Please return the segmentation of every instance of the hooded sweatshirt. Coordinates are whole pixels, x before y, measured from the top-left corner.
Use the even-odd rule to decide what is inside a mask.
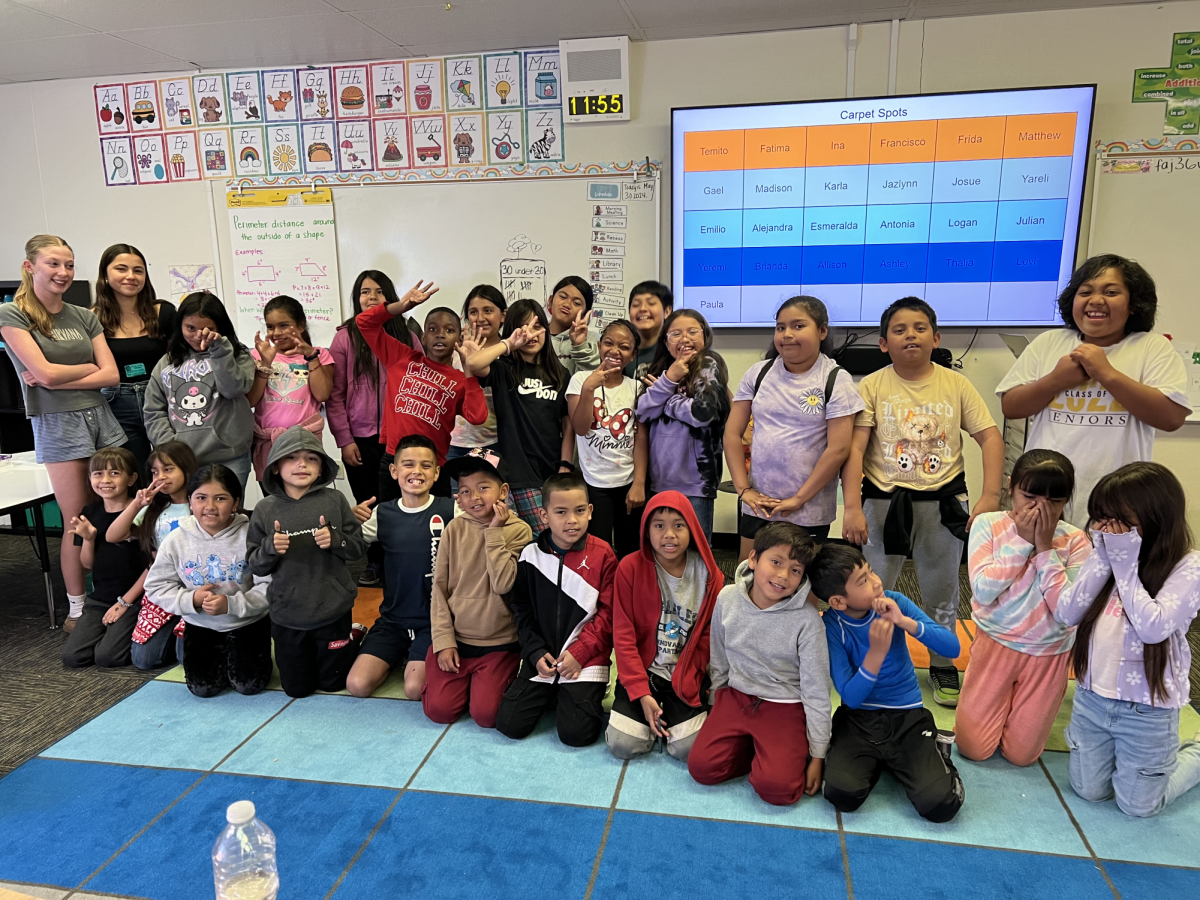
[[[334,622],[352,609],[358,588],[345,563],[362,558],[367,546],[349,503],[341,492],[331,487],[338,470],[333,460],[324,453],[320,440],[302,426],[292,426],[276,439],[268,459],[268,470],[262,483],[266,497],[254,507],[247,538],[247,554],[253,574],[272,577],[268,593],[272,622],[296,630],[312,630]],[[275,465],[287,455],[301,451],[315,452],[321,459],[321,473],[302,497],[291,498]],[[331,531],[332,543],[327,551],[318,547],[312,534],[321,527],[322,518]],[[275,523],[290,537],[289,549],[281,556],[274,547]]]
[[[516,646],[518,634],[513,616],[503,596],[511,590],[516,578],[518,556],[532,538],[531,528],[510,510],[506,522],[495,529],[469,515],[460,515],[445,526],[437,554],[431,603],[432,648],[435,653],[464,644],[470,647],[497,649]]]
[[[815,758],[825,758],[831,734],[831,713],[829,663],[825,629],[818,609],[807,601],[810,587],[806,578],[793,595],[765,609],[760,609],[750,598],[755,573],[744,560],[736,569],[735,583],[721,589],[712,618],[709,670],[713,691],[728,685],[747,695],[775,702],[801,702],[804,707],[810,754]]]
[[[640,551],[624,557],[618,565],[614,589],[613,636],[619,679],[633,702],[650,693],[648,671],[656,658],[658,629],[664,606],[654,553],[647,536],[647,526],[654,511],[665,506],[683,515],[691,533],[689,548],[699,553],[708,575],[701,605],[673,671],[672,686],[677,696],[693,707],[702,705],[701,687],[709,661],[710,624],[717,597],[724,585],[724,577],[712,554],[690,503],[684,495],[674,491],[667,491],[656,495],[647,503],[642,518]]]
[[[550,337],[552,348],[561,363],[571,376],[580,371],[589,372],[599,367],[599,348],[593,332],[590,328],[587,338],[582,344],[575,346],[570,339],[570,328]]]
[[[245,515],[235,514],[227,527],[215,535],[209,535],[192,515],[185,518],[161,543],[145,582],[146,593],[151,602],[171,615],[181,615],[187,624],[219,632],[229,632],[253,623],[267,614],[267,587],[270,579],[252,575],[246,557],[246,538],[250,522]],[[228,597],[228,613],[220,615],[208,615],[193,605],[194,590],[209,584],[215,585],[215,591]]]
[[[608,681],[612,642],[612,592],[617,561],[613,548],[598,538],[587,534],[564,554],[556,551],[551,533],[548,528],[522,551],[510,600],[517,624],[524,666],[521,671],[523,677],[546,683],[558,682],[557,673],[551,679],[538,675],[536,663],[548,653],[557,658],[563,650],[569,650],[583,670],[577,681]]]
[[[245,395],[253,385],[255,370],[254,360],[249,351],[236,355],[228,338],[218,337],[204,353],[190,350],[184,360],[176,367],[165,354],[154,368],[145,393],[143,417],[149,439],[154,446],[172,440],[179,440],[189,445],[201,464],[227,462],[242,456],[250,450],[254,429],[254,415]]]

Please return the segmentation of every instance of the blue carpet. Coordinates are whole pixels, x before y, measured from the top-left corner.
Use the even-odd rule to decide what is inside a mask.
[[[1184,869],[1114,862],[1106,862],[1104,866],[1109,876],[1120,893],[1122,900],[1163,900],[1167,898],[1200,898],[1200,869]],[[1192,863],[1200,866],[1200,839],[1194,839],[1193,845],[1196,850]]]
[[[644,897],[656,900],[692,900],[696,898],[801,897],[805,900],[845,900],[847,893],[838,837],[833,833],[619,812],[615,815],[591,900],[625,900]],[[890,900],[896,897],[894,884]]]
[[[198,780],[196,772],[139,768],[35,758],[0,780],[0,880],[22,881],[75,887],[153,819],[164,808]]]
[[[282,875],[279,899],[308,900],[325,896],[396,795],[392,790],[212,774],[85,887],[88,891],[128,894],[162,900],[211,900],[213,893],[211,849],[223,826],[226,806],[239,799],[253,800],[259,817],[275,831],[278,844],[278,863]]]
[[[578,898],[584,895],[608,811],[514,801],[410,792],[405,793],[337,892],[334,900],[377,900],[394,897],[431,898],[438,900],[480,900],[484,898]]]

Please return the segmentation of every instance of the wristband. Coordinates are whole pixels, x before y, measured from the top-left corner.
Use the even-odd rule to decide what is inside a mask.
[[[558,468],[567,468],[572,472],[576,472],[576,467],[571,461],[565,460],[560,460],[558,464]]]
[[[127,609],[132,608],[133,603],[126,602],[123,596],[119,596],[116,601],[122,608]]]
[[[320,351],[315,347],[312,355],[303,357],[305,361],[310,363],[318,359]]]
[[[501,343],[503,344],[505,349],[503,355],[507,356],[511,354],[512,347],[508,339],[503,339]]]

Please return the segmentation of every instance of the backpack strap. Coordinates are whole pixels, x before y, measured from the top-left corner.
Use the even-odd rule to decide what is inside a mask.
[[[845,370],[839,366],[835,366],[830,372],[827,378],[824,395],[825,409],[826,419],[828,407],[834,388],[836,379],[839,373]]]
[[[761,385],[770,371],[778,361],[779,357],[775,357],[768,365],[762,367],[756,378],[753,390],[752,397],[756,396]]]

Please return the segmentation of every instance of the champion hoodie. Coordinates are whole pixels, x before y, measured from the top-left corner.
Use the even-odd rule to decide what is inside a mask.
[[[258,576],[272,576],[268,596],[272,621],[284,627],[300,630],[312,630],[334,622],[352,609],[358,590],[345,564],[363,557],[367,547],[359,524],[344,494],[332,487],[337,471],[336,463],[323,451],[320,439],[298,424],[288,429],[276,439],[268,459],[268,470],[262,483],[266,497],[254,507],[247,538],[247,554],[252,572]],[[320,457],[321,472],[303,496],[291,498],[275,465],[286,456],[300,451],[311,451]],[[328,550],[318,548],[313,534],[322,527],[321,519],[331,531],[332,541]],[[280,555],[274,548],[275,523],[290,539],[288,551]]]
[[[831,714],[829,660],[825,629],[816,606],[808,601],[810,586],[806,577],[793,595],[765,609],[760,609],[750,598],[755,573],[744,560],[737,568],[734,584],[724,587],[718,596],[711,627],[709,674],[714,692],[728,685],[747,695],[768,701],[801,702],[804,708],[810,753],[815,758],[825,758],[831,734]]]
[[[656,495],[647,503],[642,518],[640,551],[624,557],[618,564],[614,589],[613,639],[619,679],[633,702],[650,693],[648,671],[656,656],[658,626],[663,612],[663,601],[657,575],[655,556],[647,535],[648,522],[656,509],[667,507],[679,512],[687,522],[691,535],[689,547],[699,552],[708,574],[703,600],[672,675],[672,687],[678,697],[695,708],[702,704],[701,687],[709,661],[710,624],[717,597],[724,585],[724,576],[713,556],[690,502],[685,496],[675,491],[666,491]]]
[[[170,532],[160,545],[145,582],[145,591],[150,601],[171,615],[181,615],[187,624],[220,632],[229,632],[253,623],[267,614],[267,586],[270,579],[252,575],[246,557],[246,537],[249,527],[249,519],[240,513],[234,515],[230,525],[215,535],[209,535],[192,515],[180,521],[178,528]],[[214,591],[228,597],[228,613],[221,615],[209,615],[192,605],[195,589],[210,584],[216,585]]]

